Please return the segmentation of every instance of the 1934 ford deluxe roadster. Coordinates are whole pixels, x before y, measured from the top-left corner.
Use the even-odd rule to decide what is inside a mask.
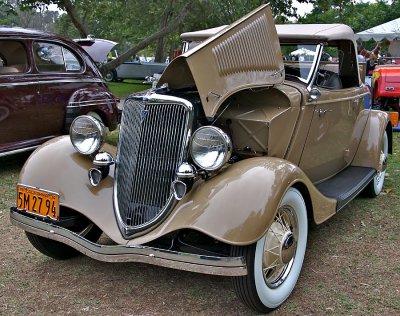
[[[141,262],[202,273],[231,276],[235,290],[242,301],[253,309],[263,312],[276,308],[288,298],[298,280],[306,249],[308,222],[322,223],[340,210],[362,191],[373,197],[379,194],[383,185],[387,157],[391,150],[392,136],[389,118],[385,112],[364,109],[365,88],[360,79],[353,32],[348,26],[338,24],[324,25],[274,25],[270,8],[262,6],[233,24],[206,36],[207,31],[185,34],[186,38],[202,38],[196,46],[177,58],[167,67],[156,88],[145,95],[129,97],[125,102],[117,147],[104,143],[104,128],[96,119],[86,116],[77,117],[71,127],[69,135],[48,142],[36,150],[27,161],[21,172],[17,189],[17,205],[11,209],[11,222],[25,231],[29,240],[40,252],[57,259],[67,259],[80,252],[98,260],[114,262]],[[103,233],[113,241],[112,245],[99,243],[98,238]]]

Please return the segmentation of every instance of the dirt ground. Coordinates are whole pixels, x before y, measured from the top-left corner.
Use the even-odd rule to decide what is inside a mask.
[[[142,264],[128,263],[115,264],[99,262],[83,256],[67,261],[57,261],[46,257],[35,250],[28,242],[23,231],[10,224],[8,210],[15,200],[15,185],[23,159],[15,159],[4,162],[0,171],[0,234],[3,239],[3,245],[0,249],[0,315],[255,315],[236,298],[228,278],[191,273]],[[400,206],[396,181],[400,176],[400,170],[391,170],[392,175],[396,174],[396,178],[388,179],[388,185],[391,189],[374,200],[359,198],[352,202],[349,206],[326,223],[319,226],[312,226],[310,230],[306,258],[300,279],[293,293],[285,304],[270,315],[400,315],[400,271],[399,222]]]

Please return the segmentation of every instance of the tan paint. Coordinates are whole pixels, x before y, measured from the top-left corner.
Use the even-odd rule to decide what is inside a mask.
[[[336,90],[329,90],[320,88],[322,95],[313,105],[314,111],[303,153],[300,160],[299,166],[308,176],[314,182],[320,182],[334,175],[347,166],[352,158],[349,154],[353,129],[359,113],[360,109],[359,103],[360,99],[360,88],[355,88]]]
[[[159,227],[143,236],[131,240],[128,244],[142,244],[179,229],[188,228],[200,231],[216,239],[230,244],[243,245],[252,244],[262,237],[272,222],[281,199],[288,188],[298,182],[304,183],[310,193],[316,221],[321,222],[335,213],[336,207],[336,201],[322,196],[315,188],[300,169],[294,165],[284,160],[276,158],[263,157],[243,160],[229,167],[219,175],[195,187],[177,206],[167,219]]]
[[[210,117],[214,116],[220,106],[228,97],[236,92],[246,88],[263,87],[283,82],[284,78],[284,70],[279,41],[269,6],[264,5],[249,14],[221,31],[193,49],[173,60],[164,72],[158,84],[160,86],[166,83],[172,88],[180,88],[190,85],[196,85],[206,116]]]
[[[382,147],[382,138],[385,131],[387,125],[390,119],[388,114],[386,112],[371,110],[371,112],[365,128],[362,135],[359,147],[351,164],[352,166],[356,166],[369,167],[379,170],[381,169],[381,165],[379,160]]]
[[[296,89],[283,85],[279,85],[273,88],[267,88],[256,90],[250,90],[242,91],[236,94],[225,103],[221,108],[222,113],[216,123],[218,125],[230,131],[232,140],[236,150],[242,150],[247,147],[249,152],[274,157],[283,158],[286,152],[293,133],[300,110],[299,106],[301,98],[300,94]]]
[[[54,139],[46,143],[35,151],[26,162],[20,173],[19,183],[53,191],[60,194],[60,204],[67,207],[75,210],[83,214],[97,225],[113,240],[118,243],[123,244],[127,242],[121,236],[114,214],[112,200],[114,168],[110,167],[110,172],[108,177],[102,181],[98,187],[92,187],[88,178],[88,170],[94,166],[89,157],[79,154],[73,147],[68,136],[64,136]]]
[[[302,182],[310,192],[314,211],[314,217],[317,222],[334,214],[336,201],[324,198],[317,190],[298,167],[282,159],[264,157],[244,160],[228,167],[217,176],[205,182],[201,181],[184,198],[160,226],[141,237],[128,241],[132,244],[145,243],[178,229],[189,228],[200,231],[218,240],[233,244],[250,244],[256,241],[263,235],[273,219],[281,198],[288,187],[297,182]],[[21,172],[19,182],[28,185],[60,193],[60,204],[78,211],[86,216],[98,226],[114,241],[120,244],[128,243],[122,237],[115,219],[112,201],[113,167],[110,171],[110,175],[95,189],[89,183],[87,171],[92,165],[90,159],[77,153],[70,143],[69,136],[53,139],[40,148],[28,159]]]

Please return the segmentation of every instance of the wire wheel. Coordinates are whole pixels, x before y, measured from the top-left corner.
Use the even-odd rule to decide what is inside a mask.
[[[305,254],[308,231],[307,209],[303,198],[300,192],[294,188],[289,188],[282,199],[273,222],[263,237],[255,244],[247,246],[233,246],[231,250],[231,256],[242,256],[246,258],[248,272],[247,276],[233,277],[232,282],[236,293],[243,303],[253,309],[261,313],[268,312],[280,306],[289,296],[293,290],[300,274]]]
[[[267,286],[274,289],[284,282],[290,272],[296,252],[298,236],[298,227],[296,214],[292,208],[288,206],[279,209],[274,221],[268,231],[266,237],[264,246],[263,269],[264,279]]]
[[[374,178],[371,181],[367,186],[364,191],[367,196],[371,197],[375,197],[379,195],[383,188],[385,178],[388,153],[389,144],[387,132],[385,131],[382,138],[382,149],[380,154],[380,158],[382,166],[382,171],[378,171]]]

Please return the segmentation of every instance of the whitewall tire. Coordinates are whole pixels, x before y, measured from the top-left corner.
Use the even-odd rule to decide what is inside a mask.
[[[303,263],[306,249],[308,230],[308,222],[306,205],[300,192],[294,188],[289,188],[282,200],[274,220],[267,232],[256,244],[244,247],[232,247],[232,255],[246,257],[248,272],[247,276],[232,278],[235,291],[241,300],[249,307],[259,312],[267,312],[280,306],[289,296],[293,290],[298,280]]]

